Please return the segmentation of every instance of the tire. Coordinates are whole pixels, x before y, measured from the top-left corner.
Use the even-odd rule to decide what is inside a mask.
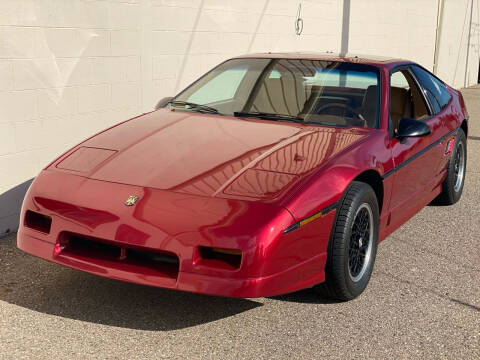
[[[459,129],[455,140],[455,144],[451,156],[447,165],[447,172],[446,177],[442,185],[442,193],[434,200],[434,204],[441,205],[454,205],[461,197],[463,190],[466,171],[467,159],[467,147],[466,136],[462,129]]]
[[[325,282],[316,286],[315,289],[324,297],[336,300],[347,301],[358,297],[366,288],[372,273],[378,244],[379,210],[377,199],[374,190],[366,183],[354,181],[347,189],[342,197],[334,222],[327,251],[327,259],[325,271]],[[361,231],[366,229],[365,223],[368,219],[369,229],[367,233]],[[365,234],[368,238],[368,244],[365,243]],[[363,260],[360,253],[364,254]]]

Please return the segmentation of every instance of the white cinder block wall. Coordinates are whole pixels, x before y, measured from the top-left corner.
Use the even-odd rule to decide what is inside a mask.
[[[17,228],[19,206],[28,183],[46,164],[71,146],[99,130],[153,108],[158,99],[174,94],[220,61],[238,54],[262,51],[339,51],[347,45],[350,52],[396,56],[415,60],[429,69],[433,68],[438,16],[438,0],[345,0],[349,8],[349,18],[346,22],[343,0],[0,0],[0,234]],[[439,46],[438,74],[453,86],[460,87],[476,83],[479,63],[479,20],[478,0],[466,0],[445,0],[444,18]],[[300,3],[304,28],[301,36],[296,36],[294,25]]]

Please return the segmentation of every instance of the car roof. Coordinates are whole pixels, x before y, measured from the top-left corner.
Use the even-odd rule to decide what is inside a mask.
[[[298,59],[321,60],[358,63],[369,64],[379,66],[391,66],[400,63],[410,63],[410,61],[398,58],[382,56],[372,55],[353,54],[351,53],[344,54],[329,52],[269,52],[265,53],[261,53],[247,54],[234,57],[237,58],[275,58]]]

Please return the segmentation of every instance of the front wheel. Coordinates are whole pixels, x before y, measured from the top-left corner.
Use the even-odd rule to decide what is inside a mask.
[[[316,286],[317,290],[324,296],[334,299],[345,301],[353,299],[360,295],[366,288],[372,273],[377,249],[378,239],[379,211],[377,199],[374,191],[368,184],[354,181],[348,188],[341,201],[334,222],[327,252],[327,261],[325,271],[325,282]]]

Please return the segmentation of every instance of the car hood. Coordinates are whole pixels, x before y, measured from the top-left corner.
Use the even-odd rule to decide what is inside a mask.
[[[162,109],[130,120],[106,130],[87,140],[57,160],[50,168],[54,167],[60,171],[72,172],[93,179],[174,191],[199,195],[258,200],[268,200],[276,198],[287,191],[303,177],[310,173],[336,154],[366,136],[367,132],[357,128],[337,128],[303,125],[292,123],[245,119]]]

